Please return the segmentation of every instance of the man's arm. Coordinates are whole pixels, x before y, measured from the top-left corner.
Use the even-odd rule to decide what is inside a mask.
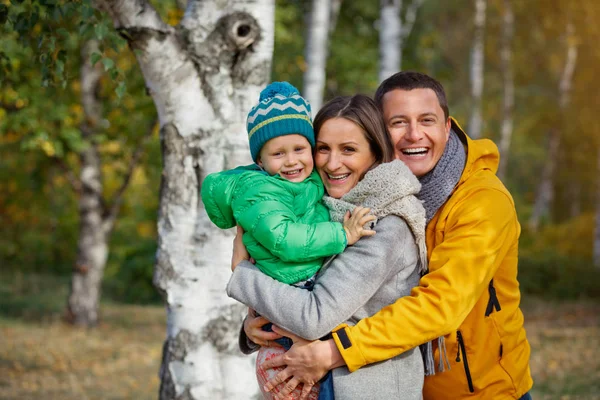
[[[421,344],[457,329],[472,309],[488,285],[511,246],[506,243],[517,240],[519,229],[512,200],[504,193],[491,189],[484,189],[470,195],[466,202],[455,206],[448,218],[443,242],[430,251],[429,267],[431,272],[422,278],[418,287],[413,289],[410,296],[402,297],[370,318],[362,319],[356,326],[343,328],[334,333],[334,340],[349,369],[353,371],[365,365],[391,358]]]
[[[320,275],[312,291],[306,290],[283,284],[263,274],[250,263],[244,262],[237,266],[227,288],[228,295],[251,307],[277,325],[308,339],[316,339],[328,333],[335,327],[349,318],[362,306],[366,303],[387,279],[392,271],[396,271],[404,267],[405,245],[390,245],[390,243],[402,243],[414,240],[406,223],[398,217],[390,216],[380,220],[375,229],[377,234],[372,237],[364,238],[335,258]]]

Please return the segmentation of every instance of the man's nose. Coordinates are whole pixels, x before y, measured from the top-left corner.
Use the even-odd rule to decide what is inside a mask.
[[[420,129],[417,121],[411,121],[407,126],[406,132],[404,137],[407,141],[412,142],[418,142],[423,136],[423,134]]]

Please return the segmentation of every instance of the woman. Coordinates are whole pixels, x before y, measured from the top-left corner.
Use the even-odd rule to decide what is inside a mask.
[[[378,219],[374,228],[376,235],[361,240],[327,262],[322,268],[312,291],[301,290],[267,279],[257,280],[247,272],[256,267],[244,260],[236,267],[227,289],[230,296],[251,307],[277,325],[307,339],[315,339],[324,336],[341,323],[354,324],[359,320],[373,314],[402,296],[408,295],[426,269],[425,228],[425,211],[415,196],[421,187],[418,181],[401,161],[393,161],[394,151],[381,116],[374,102],[367,96],[357,95],[351,98],[336,98],[324,106],[315,117],[314,124],[316,138],[315,164],[328,195],[324,199],[333,220],[343,221],[345,214],[357,206],[368,207]],[[420,399],[424,375],[423,359],[419,351],[414,349],[394,358],[366,367],[350,375],[346,367],[333,370],[334,397],[339,400],[350,399],[383,398]],[[319,283],[320,276],[333,274],[337,279],[327,279],[327,284]]]

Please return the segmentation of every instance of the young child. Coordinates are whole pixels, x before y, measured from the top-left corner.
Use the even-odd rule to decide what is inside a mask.
[[[376,232],[362,228],[372,217],[366,215],[365,209],[356,212],[344,223],[330,222],[329,213],[321,200],[324,194],[324,189],[319,176],[313,169],[312,147],[315,143],[309,104],[299,94],[296,88],[287,82],[273,82],[261,92],[259,102],[248,114],[247,126],[251,155],[256,164],[208,175],[202,183],[201,195],[209,217],[219,228],[226,229],[239,225],[244,229],[243,240],[251,257],[262,272],[281,282],[309,288],[325,257],[341,253],[347,245],[352,245],[363,236],[370,236]]]

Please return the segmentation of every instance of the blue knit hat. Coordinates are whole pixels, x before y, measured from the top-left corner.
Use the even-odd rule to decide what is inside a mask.
[[[258,156],[263,145],[269,140],[279,136],[297,134],[304,136],[313,148],[315,144],[314,133],[312,125],[310,105],[299,93],[295,87],[287,82],[272,82],[260,94],[259,103],[249,111],[247,119],[247,128],[250,148],[252,159],[256,162]]]

